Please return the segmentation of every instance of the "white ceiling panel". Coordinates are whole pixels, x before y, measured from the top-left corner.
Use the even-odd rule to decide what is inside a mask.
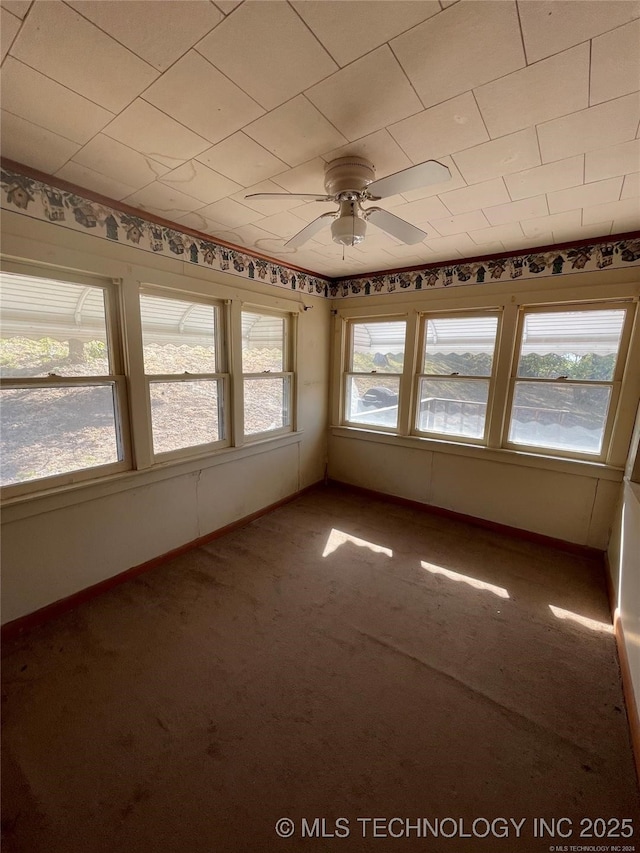
[[[532,63],[585,41],[626,23],[640,16],[640,2],[636,0],[519,0],[518,7],[528,63]]]
[[[9,50],[21,26],[21,20],[12,14],[3,6],[0,10],[0,41],[1,61],[3,61]]]
[[[266,109],[272,109],[337,71],[336,64],[288,3],[277,0],[246,0],[238,10],[215,29],[197,45],[197,50],[230,79]],[[270,35],[265,39],[267,30]]]
[[[36,3],[29,13],[11,50],[13,56],[52,79],[112,112],[120,111],[157,78],[159,72],[59,0]]]
[[[332,275],[456,259],[640,229],[640,0],[457,0],[244,0],[121,0],[41,0],[2,0],[4,61],[2,65],[2,150],[6,157],[153,216]],[[325,164],[339,157],[363,157],[372,162],[378,179],[433,159],[450,168],[451,180],[395,192],[373,203],[430,232],[426,241],[409,247],[370,224],[364,244],[345,252],[332,241],[329,225],[297,251],[283,248],[286,240],[322,213],[336,211],[335,202],[315,203],[285,196],[287,192],[324,193]],[[284,193],[284,198],[264,201],[244,198],[250,191]]]
[[[355,3],[350,0],[333,0],[329,3],[324,0],[303,0],[291,4],[339,65],[343,66],[349,63],[439,12],[441,8],[437,0],[362,0]]]
[[[516,4],[513,0],[483,0],[483,3],[465,2],[455,5],[391,41],[391,46],[425,106],[432,106],[523,67],[525,62],[519,28]]]

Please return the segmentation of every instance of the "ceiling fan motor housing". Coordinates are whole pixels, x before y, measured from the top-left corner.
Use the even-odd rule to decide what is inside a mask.
[[[335,159],[325,166],[325,189],[329,195],[337,195],[343,192],[353,191],[358,192],[363,191],[375,179],[375,170],[373,164],[364,158],[352,156]]]

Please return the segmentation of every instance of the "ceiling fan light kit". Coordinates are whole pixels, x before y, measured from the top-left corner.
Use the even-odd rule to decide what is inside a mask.
[[[368,221],[402,242],[412,244],[420,242],[427,236],[425,232],[382,208],[377,207],[363,208],[362,202],[376,201],[406,191],[451,180],[450,169],[436,161],[427,161],[376,181],[374,164],[364,158],[352,155],[335,159],[326,164],[324,182],[326,195],[301,193],[260,193],[250,194],[244,197],[266,199],[289,197],[322,202],[332,202],[339,205],[338,211],[322,214],[287,241],[285,247],[296,248],[304,244],[324,227],[326,219],[331,219],[331,232],[333,241],[343,246],[356,246],[364,241]]]

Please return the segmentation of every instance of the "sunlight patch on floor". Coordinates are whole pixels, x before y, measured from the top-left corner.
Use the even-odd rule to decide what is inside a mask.
[[[341,546],[347,543],[353,544],[359,547],[363,547],[375,553],[381,553],[392,558],[393,551],[370,541],[358,538],[335,528],[333,528],[330,533],[324,550],[322,556],[326,557],[334,552]]]
[[[591,630],[606,633],[613,633],[613,628],[610,624],[588,618],[567,610],[549,604],[549,608],[556,618],[563,620],[567,620],[575,622]]]
[[[435,575],[442,575],[453,581],[464,583],[478,590],[488,591],[501,598],[510,598],[509,593],[505,588],[456,572],[444,568],[421,560],[421,567]]]

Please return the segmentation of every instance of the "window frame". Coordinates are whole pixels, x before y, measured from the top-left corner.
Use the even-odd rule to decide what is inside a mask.
[[[148,417],[149,444],[153,465],[179,460],[210,453],[231,445],[231,384],[228,324],[228,312],[223,300],[211,298],[197,293],[192,293],[145,284],[140,284],[138,291],[138,303],[140,314],[142,360]],[[144,323],[142,317],[141,300],[143,296],[210,306],[214,309],[214,334],[216,366],[224,368],[221,372],[193,373],[148,374],[144,365]],[[154,451],[151,394],[151,384],[199,381],[216,381],[218,390],[218,422],[222,430],[223,437],[214,441],[158,452]]]
[[[2,267],[3,272],[51,281],[103,289],[106,341],[110,373],[92,376],[61,376],[52,374],[45,377],[0,377],[0,389],[69,388],[112,387],[115,436],[118,461],[74,470],[45,477],[0,486],[0,496],[3,501],[44,491],[96,480],[132,469],[132,448],[130,424],[130,410],[122,331],[120,280],[98,275],[86,274],[24,261],[18,262],[3,258]]]
[[[403,380],[407,373],[407,363],[411,364],[411,358],[407,359],[410,329],[410,317],[406,314],[381,315],[352,317],[346,320],[345,344],[343,348],[343,356],[342,375],[340,387],[341,411],[342,415],[341,420],[342,425],[359,429],[376,431],[394,435],[400,434],[401,426],[401,414],[405,396],[405,384]],[[372,325],[378,323],[390,323],[388,322],[405,323],[404,353],[403,370],[396,373],[390,373],[373,371],[363,372],[353,370],[354,340],[354,326],[363,324]],[[348,416],[347,391],[349,382],[352,377],[365,377],[369,378],[375,375],[397,377],[398,382],[397,421],[396,427],[389,427],[378,424],[372,424],[349,420]]]
[[[637,304],[633,299],[591,300],[587,302],[571,302],[547,304],[519,304],[512,360],[505,406],[501,446],[509,450],[559,458],[598,463],[606,463],[610,454],[612,439],[619,407]],[[613,376],[611,380],[583,380],[569,379],[563,380],[538,377],[518,377],[518,370],[526,317],[531,314],[599,311],[620,310],[625,311]],[[610,387],[611,391],[602,437],[600,454],[518,443],[509,440],[516,384],[518,381],[531,383],[552,385],[556,387]]]
[[[238,397],[241,402],[241,418],[237,418],[241,424],[238,428],[238,444],[247,445],[288,434],[296,430],[297,411],[296,368],[296,361],[297,317],[293,312],[268,308],[258,304],[242,302],[239,311],[239,370],[235,377]],[[280,371],[244,372],[243,367],[242,332],[242,317],[244,313],[277,318],[283,321],[283,365],[284,370]],[[274,378],[283,380],[284,393],[283,410],[283,426],[251,433],[246,433],[245,381],[257,381]],[[286,414],[289,422],[284,422]]]
[[[482,446],[488,446],[491,423],[493,419],[499,349],[502,334],[504,314],[500,307],[455,310],[455,309],[421,312],[415,370],[413,374],[411,428],[411,434],[419,437],[459,444],[472,444]],[[497,321],[492,357],[491,373],[487,376],[450,375],[442,374],[428,374],[422,372],[426,353],[426,341],[428,321],[434,319],[462,319],[468,317],[495,317]],[[488,387],[483,436],[477,437],[419,429],[419,396],[422,379],[441,381],[472,381],[485,382]]]

